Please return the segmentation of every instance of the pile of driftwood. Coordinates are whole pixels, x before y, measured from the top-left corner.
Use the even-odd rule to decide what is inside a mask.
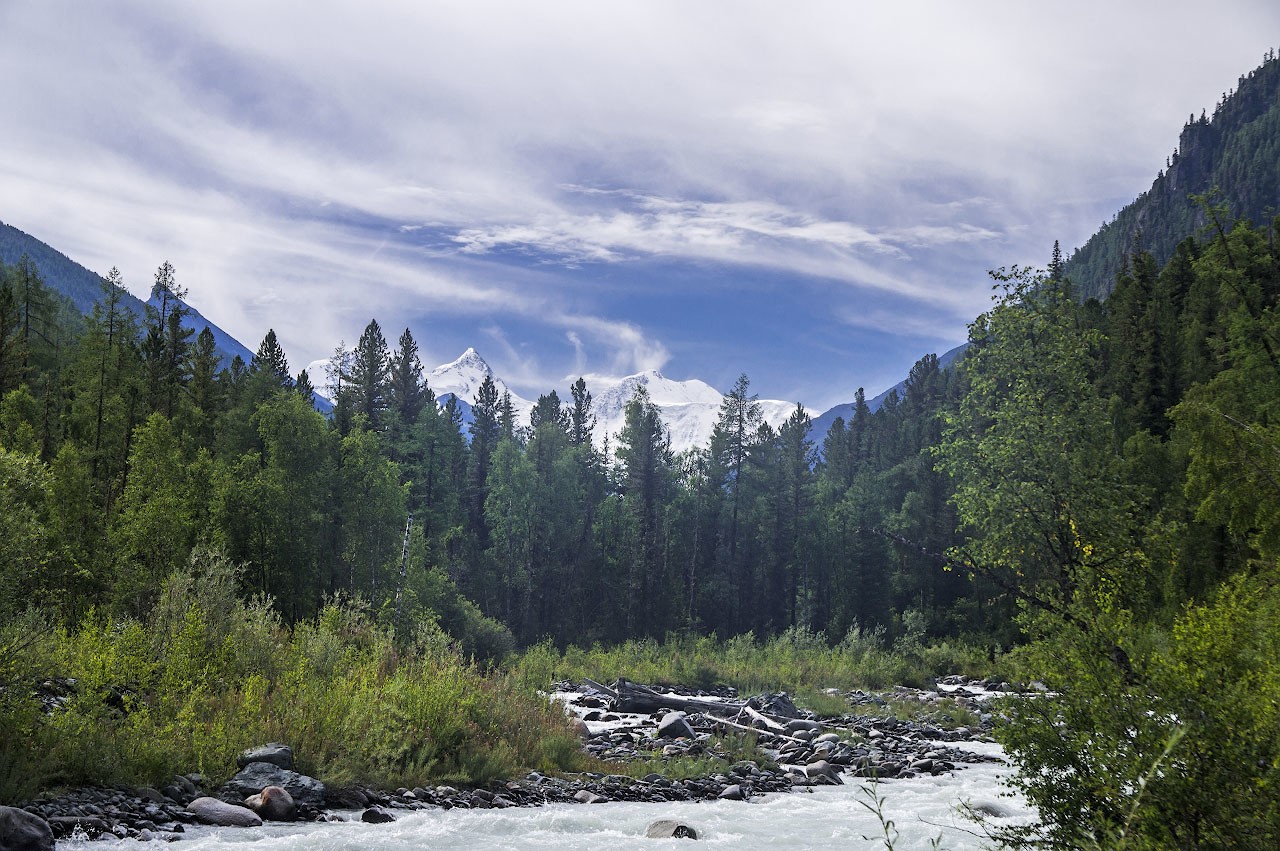
[[[822,726],[814,721],[801,719],[799,711],[785,693],[751,698],[745,702],[685,696],[660,692],[646,686],[619,678],[611,688],[588,679],[585,684],[609,697],[611,711],[638,714],[652,714],[665,710],[699,713],[718,724],[746,731],[767,732],[784,739],[793,739],[793,734],[802,730],[818,730]]]

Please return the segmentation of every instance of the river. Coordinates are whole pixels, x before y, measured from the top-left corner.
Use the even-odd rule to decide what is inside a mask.
[[[186,851],[209,851],[249,847],[256,851],[413,851],[420,849],[458,849],[462,851],[502,849],[561,849],[586,851],[698,847],[796,849],[885,848],[880,820],[864,807],[866,781],[846,776],[846,785],[762,796],[748,802],[563,804],[504,810],[428,810],[397,814],[398,821],[380,826],[360,823],[274,824],[252,829],[190,827],[178,846]],[[995,823],[1030,820],[1032,813],[1020,799],[1009,797],[998,779],[1010,769],[997,763],[971,765],[948,775],[884,781],[879,786],[885,818],[891,819],[898,834],[894,847],[899,851],[929,850],[940,837],[939,848],[967,851],[989,845],[974,825],[955,812],[960,803],[994,802],[1012,815]],[[675,818],[697,829],[700,841],[647,839],[644,832],[652,820]],[[136,842],[59,842],[59,849],[82,849],[141,845]],[[998,753],[998,746],[966,743],[978,752]]]

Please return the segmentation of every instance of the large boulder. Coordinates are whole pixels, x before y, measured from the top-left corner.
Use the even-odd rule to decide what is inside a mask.
[[[658,737],[675,739],[683,737],[692,739],[696,737],[694,731],[683,713],[673,711],[664,715],[658,725],[657,732]]]
[[[697,831],[693,827],[679,821],[670,819],[664,819],[653,822],[649,825],[646,832],[646,837],[655,839],[668,838],[681,838],[698,839]]]
[[[763,694],[754,696],[747,701],[747,705],[754,709],[771,716],[790,719],[799,718],[800,712],[786,691],[775,694]]]
[[[395,821],[394,815],[384,808],[380,806],[376,806],[366,809],[361,816],[361,821],[366,823],[375,824],[389,823]]]
[[[784,729],[786,734],[794,736],[798,733],[803,732],[810,732],[816,734],[821,734],[822,726],[819,722],[805,719],[794,719],[787,722]]]
[[[746,800],[747,795],[741,785],[737,784],[731,784],[723,789],[718,795],[718,799],[723,800],[741,801]]]
[[[287,770],[292,770],[294,766],[294,756],[291,747],[281,743],[275,742],[243,751],[237,759],[237,767],[243,768],[252,763],[263,762],[271,764]]]
[[[215,798],[206,796],[197,798],[187,805],[187,810],[200,822],[211,825],[237,827],[253,827],[262,826],[263,820],[251,810],[243,806],[228,803]]]
[[[245,799],[245,805],[265,820],[274,821],[293,821],[296,817],[296,805],[290,793],[281,786],[266,786],[261,792]]]
[[[839,768],[824,759],[817,759],[806,765],[803,769],[806,776],[813,781],[829,782],[834,785],[844,785]]]
[[[264,762],[254,762],[247,765],[222,787],[221,796],[225,799],[233,798],[239,800],[258,794],[268,786],[282,787],[291,796],[295,803],[323,808],[325,800],[325,788],[323,783],[313,778]]]
[[[0,851],[54,851],[55,841],[50,825],[43,819],[24,810],[0,805]]]

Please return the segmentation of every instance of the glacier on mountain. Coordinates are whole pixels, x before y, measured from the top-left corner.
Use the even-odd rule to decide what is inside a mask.
[[[695,379],[681,381],[670,379],[654,369],[619,379],[603,379],[594,375],[586,385],[593,398],[593,413],[596,418],[595,437],[597,445],[602,445],[607,435],[611,447],[617,445],[617,436],[625,423],[625,408],[639,387],[644,387],[654,405],[658,407],[670,434],[672,450],[676,452],[706,445],[713,431],[724,395],[705,382]],[[426,376],[427,383],[441,401],[450,393],[465,405],[464,420],[469,421],[469,408],[486,375],[493,380],[500,394],[509,391],[518,422],[526,426],[535,403],[519,396],[496,374],[474,348],[468,348],[457,360],[434,368]],[[777,400],[758,400],[764,420],[777,430],[795,408],[795,403]],[[566,388],[556,388],[557,395],[567,403],[572,397]]]

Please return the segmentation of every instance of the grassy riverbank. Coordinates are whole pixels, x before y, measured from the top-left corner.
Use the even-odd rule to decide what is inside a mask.
[[[286,628],[265,600],[246,601],[237,594],[237,569],[218,554],[204,552],[168,581],[157,605],[145,622],[90,613],[74,628],[52,627],[35,616],[0,627],[0,802],[21,801],[44,789],[84,785],[163,784],[176,773],[200,771],[217,782],[234,772],[234,758],[243,748],[269,741],[287,741],[295,748],[300,770],[333,784],[356,783],[383,788],[441,783],[479,783],[536,769],[552,773],[598,767],[584,754],[564,717],[541,693],[555,680],[627,678],[643,682],[733,686],[744,692],[787,689],[810,705],[825,699],[822,688],[869,688],[924,681],[938,673],[990,671],[986,651],[959,645],[924,646],[910,640],[889,651],[877,635],[855,632],[832,648],[821,635],[794,629],[773,640],[670,637],[666,642],[643,641],[585,649],[538,645],[496,667],[482,668],[465,658],[434,624],[420,624],[412,636],[397,639],[357,602],[332,601],[315,619]]]
[[[543,688],[550,682],[588,678],[607,683],[621,676],[642,683],[676,684],[704,688],[719,685],[732,686],[742,693],[784,690],[799,694],[825,688],[854,689],[879,689],[899,685],[926,687],[936,677],[953,673],[990,676],[997,666],[994,654],[985,648],[960,642],[940,642],[929,646],[910,636],[887,647],[881,632],[852,629],[839,644],[832,645],[823,634],[794,627],[772,639],[760,640],[749,634],[724,640],[711,636],[670,635],[662,643],[650,640],[630,641],[611,647],[596,645],[586,649],[570,646],[561,651],[548,642],[534,646],[511,661],[508,668],[522,684]]]
[[[359,604],[333,602],[315,619],[286,629],[265,602],[244,602],[236,595],[235,572],[222,558],[210,555],[169,580],[160,603],[146,622],[89,615],[75,629],[49,628],[37,620],[9,624],[0,635],[0,754],[0,801],[20,801],[42,789],[60,786],[161,783],[179,772],[199,771],[218,781],[234,771],[234,757],[245,747],[269,741],[289,741],[298,756],[299,770],[331,783],[360,783],[386,788],[432,782],[480,782],[534,768],[546,771],[570,770],[582,764],[577,741],[560,711],[506,674],[484,672],[460,656],[443,633],[427,624],[410,641],[397,643]]]

